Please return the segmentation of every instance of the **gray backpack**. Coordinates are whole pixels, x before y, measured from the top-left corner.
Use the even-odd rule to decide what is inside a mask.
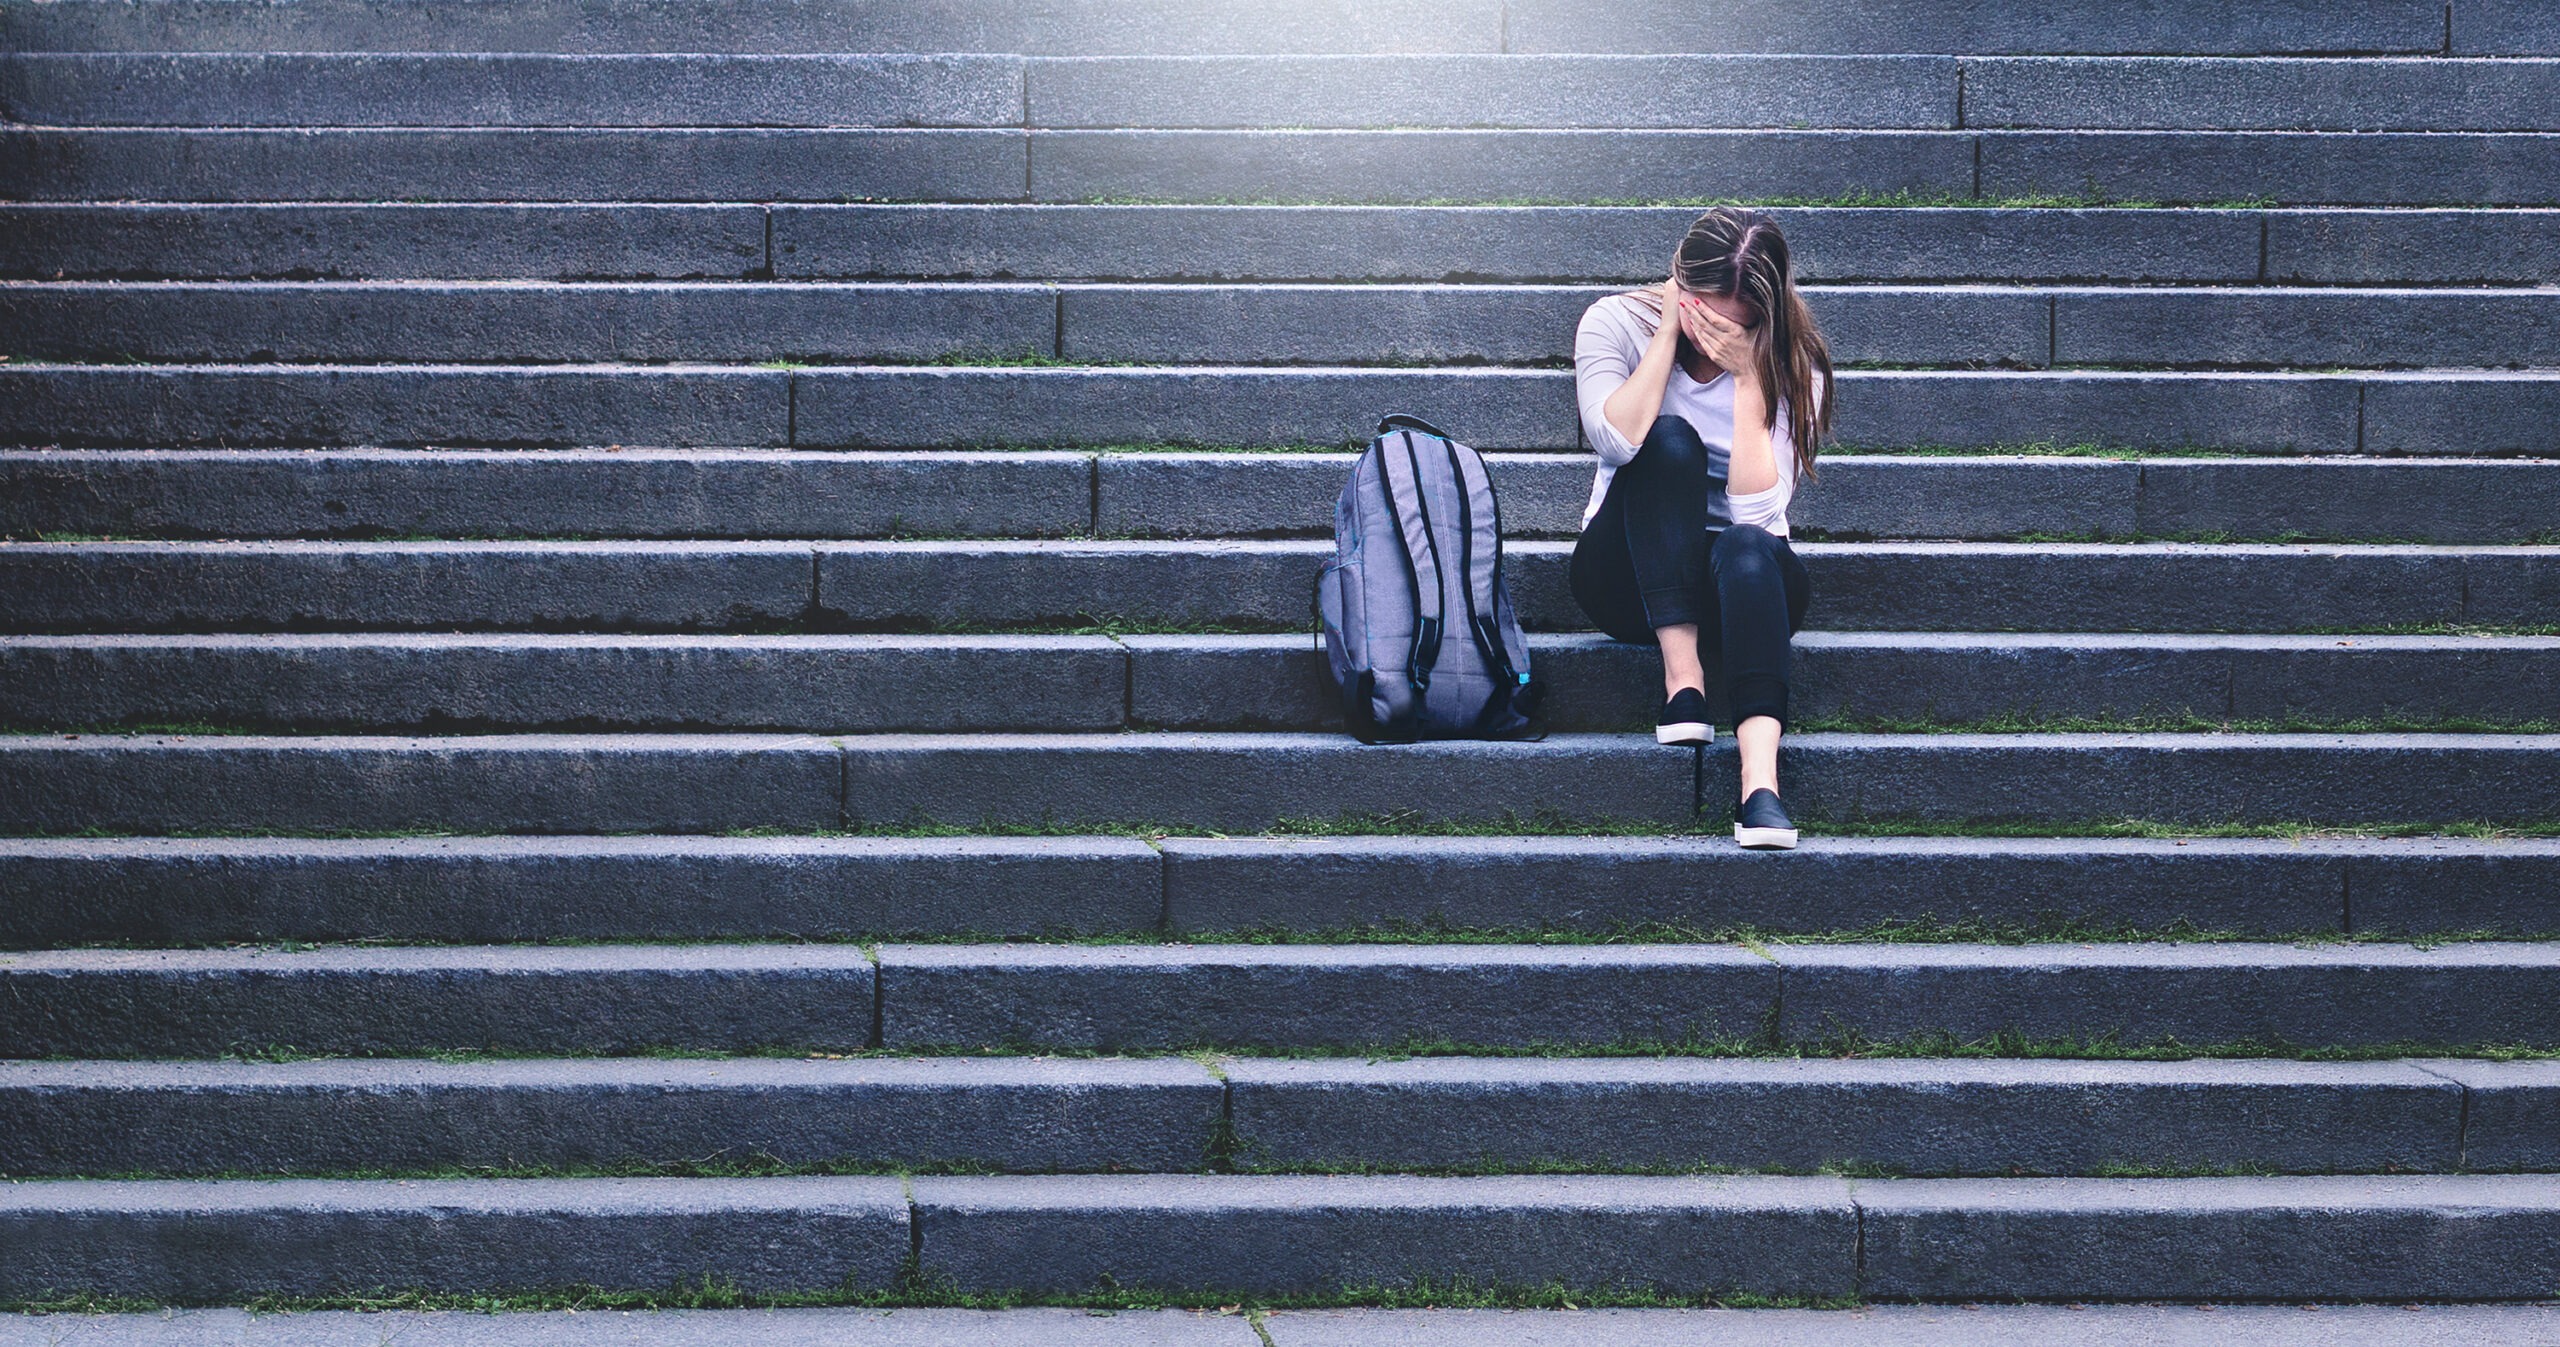
[[[1348,730],[1364,742],[1407,742],[1424,738],[1514,738],[1528,734],[1541,690],[1531,679],[1529,654],[1503,578],[1499,507],[1480,455],[1418,418],[1394,415],[1384,418],[1336,502],[1336,555],[1317,577],[1314,606],[1331,674],[1339,692]]]

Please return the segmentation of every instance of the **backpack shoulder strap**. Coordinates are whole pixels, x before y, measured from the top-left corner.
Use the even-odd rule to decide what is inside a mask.
[[[1499,624],[1499,611],[1495,594],[1501,559],[1500,520],[1494,494],[1481,457],[1471,449],[1451,443],[1448,447],[1448,456],[1462,500],[1467,501],[1471,522],[1493,533],[1492,546],[1477,549],[1469,539],[1467,586],[1472,633],[1484,658],[1487,670],[1515,688],[1528,681],[1515,667]]]
[[[1438,545],[1431,526],[1427,496],[1420,484],[1420,461],[1414,433],[1405,430],[1391,439],[1382,436],[1377,444],[1388,506],[1395,514],[1412,578],[1416,620],[1415,632],[1406,670],[1415,695],[1415,713],[1419,713],[1422,694],[1428,689],[1431,672],[1437,661],[1445,622],[1445,591]]]

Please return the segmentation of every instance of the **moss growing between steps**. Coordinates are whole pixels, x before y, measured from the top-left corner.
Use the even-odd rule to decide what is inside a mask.
[[[1314,206],[1337,205],[1503,208],[1531,207],[1674,208],[1704,209],[1732,205],[1772,209],[1842,209],[1953,208],[1980,210],[2057,209],[2267,209],[2277,204],[2269,198],[2249,198],[2171,207],[2152,200],[2115,198],[2093,186],[2075,193],[2035,193],[1983,196],[1906,189],[1850,191],[1831,195],[1702,196],[1635,198],[1508,197],[1393,200],[1309,197],[1174,197],[1139,195],[1096,196],[1062,204],[1204,206]]]
[[[1869,734],[2080,734],[2085,733],[2206,734],[2352,734],[2415,733],[2560,734],[2560,720],[2536,719],[2510,721],[2460,717],[2421,719],[2398,717],[2317,718],[2296,716],[2280,720],[2225,719],[2187,713],[2083,716],[2049,716],[2021,713],[1965,720],[1835,714],[1801,719],[1789,727],[1796,733],[1835,732]]]
[[[1270,1164],[1255,1159],[1255,1146],[1228,1135],[1229,1148],[1198,1168],[1171,1172],[1199,1175],[1486,1177],[1594,1174],[1645,1177],[2022,1178],[2212,1178],[2369,1172],[2285,1169],[2269,1166],[2142,1164],[2109,1161],[2075,1172],[2008,1167],[1994,1170],[1914,1169],[1848,1158],[1807,1167],[1617,1162],[1603,1157],[1568,1160],[1524,1160],[1493,1157],[1457,1164],[1402,1166],[1317,1160]],[[655,1178],[712,1179],[795,1177],[951,1177],[1086,1174],[1089,1170],[1002,1170],[967,1164],[884,1165],[858,1162],[789,1162],[758,1154],[733,1161],[634,1162],[603,1165],[451,1165],[396,1169],[298,1169],[285,1173],[245,1171],[198,1172],[134,1171],[14,1179],[17,1184],[178,1181],[199,1182],[269,1181],[284,1178],[366,1182],[500,1181]],[[2462,1168],[2418,1171],[2393,1168],[2374,1173],[2470,1173]]]
[[[1827,452],[1868,456],[1912,458],[1943,457],[2062,457],[2130,460],[2151,459],[2246,459],[2270,457],[2266,452],[2205,446],[2170,448],[2137,448],[2097,442],[2030,441],[1981,445],[1940,444],[1861,446],[1846,441],[1827,446]]]
[[[1743,1037],[1484,1044],[1445,1039],[1416,1039],[1355,1044],[1279,1047],[1193,1043],[1177,1049],[1120,1051],[1016,1043],[814,1050],[792,1046],[737,1050],[647,1049],[627,1053],[452,1050],[426,1055],[322,1054],[276,1045],[228,1061],[429,1060],[443,1063],[623,1059],[712,1061],[741,1059],[845,1061],[1038,1057],[1071,1060],[1245,1059],[1394,1061],[1421,1058],[1888,1059],[1947,1058],[2150,1062],[2259,1059],[2314,1062],[2370,1062],[2417,1058],[2452,1058],[2498,1062],[2560,1060],[2560,1047],[2523,1043],[2439,1043],[2407,1041],[2375,1044],[2308,1046],[2268,1038],[2192,1044],[2169,1038],[2129,1043],[2113,1035],[2035,1038],[2007,1031],[1971,1038],[1941,1031],[1888,1040],[1837,1031],[1813,1038],[1780,1041],[1773,1029]]]
[[[1246,1317],[1270,1310],[1349,1308],[1467,1309],[1748,1308],[1856,1309],[1865,1303],[1853,1297],[1779,1297],[1737,1292],[1683,1296],[1632,1288],[1578,1288],[1556,1283],[1521,1285],[1451,1281],[1353,1287],[1322,1295],[1272,1297],[1216,1292],[1167,1293],[1135,1289],[1104,1289],[1064,1296],[966,1292],[937,1277],[911,1269],[898,1286],[884,1291],[845,1290],[773,1294],[748,1293],[716,1279],[662,1290],[616,1290],[588,1287],[478,1294],[391,1290],[330,1296],[265,1296],[243,1301],[188,1302],[73,1294],[51,1299],[0,1301],[0,1313],[73,1315],[149,1313],[169,1308],[238,1307],[255,1314],[442,1310],[485,1313],[560,1311],[787,1308],[958,1308],[962,1309],[1075,1308],[1102,1312],[1189,1309]]]
[[[910,821],[849,829],[750,827],[710,835],[754,839],[810,838],[1117,837],[1149,842],[1181,837],[1723,837],[1730,825],[1719,817],[1688,822],[1507,814],[1472,820],[1433,820],[1405,814],[1281,817],[1268,829],[1224,833],[1148,821],[945,822]],[[2431,823],[2357,822],[2190,823],[2126,818],[2021,822],[1868,817],[1818,823],[1811,830],[1816,837],[1909,837],[2147,839],[2379,840],[2445,838],[2489,841],[2560,838],[2560,820]],[[139,838],[365,840],[436,839],[480,835],[448,828],[370,829],[191,829],[142,833],[92,827],[62,832],[11,836],[103,840]],[[580,835],[663,836],[667,834],[625,831]]]

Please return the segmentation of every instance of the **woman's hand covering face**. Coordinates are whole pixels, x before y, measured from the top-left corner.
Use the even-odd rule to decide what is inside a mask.
[[[1689,342],[1716,366],[1741,378],[1751,378],[1757,371],[1756,351],[1748,329],[1716,312],[1702,298],[1680,293],[1674,310]]]

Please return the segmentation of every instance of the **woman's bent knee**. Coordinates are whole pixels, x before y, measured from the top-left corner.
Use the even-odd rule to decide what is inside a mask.
[[[1691,423],[1684,417],[1668,414],[1657,417],[1642,443],[1632,466],[1642,465],[1648,471],[1705,474],[1710,465],[1709,450]]]
[[[1766,575],[1776,576],[1779,572],[1780,541],[1764,529],[1753,525],[1735,525],[1720,531],[1710,550],[1709,563],[1712,571],[1721,578]]]
[[[1737,524],[1721,530],[1714,544],[1714,554],[1720,559],[1728,555],[1775,558],[1781,541],[1777,537],[1758,525]]]

